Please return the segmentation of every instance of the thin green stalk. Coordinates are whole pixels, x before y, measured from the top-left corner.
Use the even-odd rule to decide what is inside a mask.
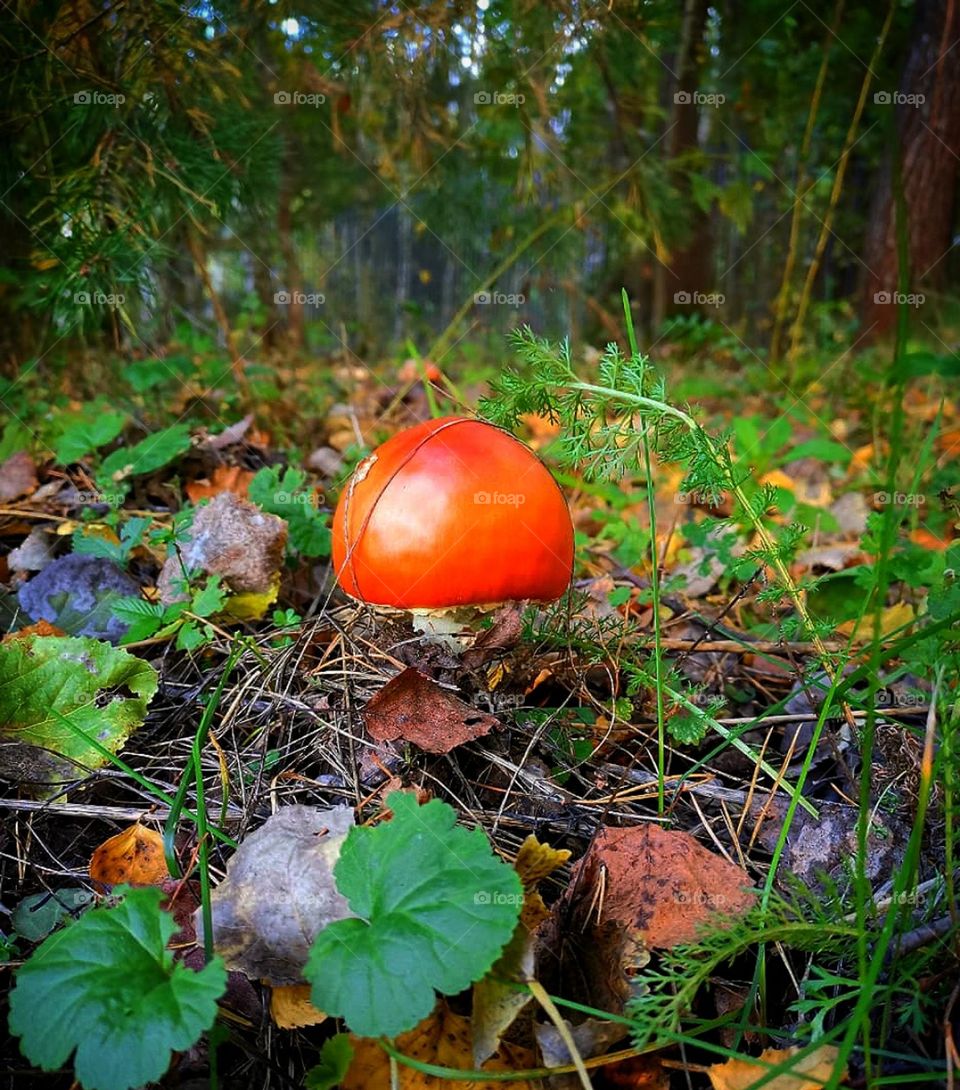
[[[93,737],[66,717],[57,708],[51,708],[51,712],[69,729],[79,736],[106,760],[122,771],[146,791],[172,809],[176,799],[151,782]],[[216,826],[209,826],[209,831],[212,836],[227,846],[236,849],[238,844],[235,840]],[[197,817],[194,811],[184,808],[181,812],[196,822]]]
[[[663,692],[663,665],[660,597],[659,556],[657,538],[657,519],[649,437],[649,429],[645,426],[641,412],[642,447],[646,489],[646,494],[650,531],[651,575],[651,588],[654,634],[655,678],[657,720],[657,796],[658,814],[662,815],[665,811],[665,762],[666,758],[665,715]],[[633,357],[641,366],[641,376],[644,370],[636,338],[627,291],[622,288],[622,299],[629,345]]]
[[[199,765],[192,761],[186,768],[173,801],[165,824],[163,837],[165,858],[169,872],[174,877],[182,877],[175,851],[175,835],[190,787],[199,773]],[[229,656],[216,686],[203,711],[193,742],[194,750],[200,744],[200,740],[206,737],[215,714],[217,710],[227,681],[241,655],[246,648],[245,644],[234,643]],[[195,820],[199,828],[199,798],[202,781],[198,781],[198,805]],[[204,811],[204,823],[207,817]]]

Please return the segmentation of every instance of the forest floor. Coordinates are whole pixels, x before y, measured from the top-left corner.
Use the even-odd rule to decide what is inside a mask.
[[[186,879],[163,886],[183,925],[201,899],[192,761],[199,750],[208,819],[238,844],[284,806],[353,807],[358,821],[371,821],[398,788],[449,803],[462,823],[481,828],[503,860],[514,862],[529,836],[562,852],[542,874],[543,913],[530,963],[538,980],[579,1028],[575,1041],[595,1087],[752,1087],[767,1072],[769,1087],[940,1085],[957,1064],[956,789],[960,774],[957,704],[956,588],[960,411],[933,376],[904,388],[901,434],[891,439],[879,384],[807,385],[802,399],[766,391],[758,378],[718,372],[697,405],[763,503],[760,514],[815,630],[805,630],[759,535],[731,494],[698,492],[685,467],[657,457],[623,472],[593,475],[562,449],[565,422],[526,412],[517,433],[555,472],[570,505],[578,545],[572,590],[553,606],[505,606],[460,650],[424,643],[406,619],[353,602],[336,587],[328,552],[328,517],[351,472],[370,448],[421,419],[475,409],[481,383],[432,381],[414,360],[376,375],[339,361],[307,418],[297,404],[311,368],[289,367],[273,400],[246,417],[229,401],[208,414],[194,386],[131,388],[125,403],[72,391],[26,436],[9,428],[0,451],[0,578],[6,647],[92,633],[113,645],[117,618],[133,626],[119,645],[157,672],[156,693],[114,760],[78,769],[51,792],[0,757],[0,935],[12,971],[43,937],[105,892],[90,862],[99,845],[133,825],[162,834],[176,813],[173,848]],[[195,585],[185,610],[164,613],[155,591],[184,512],[223,495],[257,501],[291,526],[276,593],[232,603],[218,579]],[[336,1027],[296,995],[279,1001],[263,980],[233,973],[222,1007],[219,1073],[223,1087],[298,1087]],[[528,999],[505,1017],[474,991],[442,1000],[424,1027],[396,1040],[400,1052],[447,1068],[474,1069],[479,1031],[493,1040],[491,1072],[570,1063],[545,1005]],[[31,612],[21,590],[77,552],[123,573],[109,595],[86,572],[67,570]],[[70,1087],[74,1076],[33,1069],[11,1036],[0,1048],[0,1086]],[[343,1087],[390,1087],[391,1063],[386,1051],[359,1043]],[[207,1086],[210,1051],[206,1042],[178,1052],[161,1086]],[[204,844],[212,885],[221,883],[234,849],[217,839]],[[41,719],[0,702],[10,743]],[[440,1086],[441,1077],[400,1065],[399,1086]],[[532,1073],[517,1085],[583,1086],[583,1071],[544,1082]],[[806,1075],[769,1074],[800,1054]],[[130,699],[138,683],[125,673],[111,691]],[[153,462],[136,444],[163,433]],[[117,594],[144,602],[112,615]],[[161,420],[147,406],[161,392],[168,410]],[[679,373],[688,399],[696,364]],[[294,515],[278,494],[301,497]],[[179,946],[196,950],[188,924]],[[15,977],[0,964],[4,993]]]

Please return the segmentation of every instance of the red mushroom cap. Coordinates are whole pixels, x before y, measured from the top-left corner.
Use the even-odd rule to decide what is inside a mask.
[[[567,505],[558,484],[532,451],[512,435],[486,422],[465,418],[449,417],[429,421],[396,434],[360,464],[340,497],[333,523],[333,561],[339,584],[350,595],[367,603],[406,609],[437,609],[529,599],[545,602],[560,597],[570,583],[573,565],[573,529]]]

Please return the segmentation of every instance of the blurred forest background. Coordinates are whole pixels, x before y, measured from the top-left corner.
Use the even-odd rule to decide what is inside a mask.
[[[4,154],[0,163],[0,365],[7,377],[79,347],[146,356],[203,333],[230,356],[247,381],[274,351],[367,358],[383,353],[428,353],[445,367],[528,322],[541,332],[599,345],[619,336],[619,290],[628,289],[645,347],[663,353],[682,340],[755,356],[790,373],[814,344],[859,347],[892,329],[898,288],[892,171],[899,152],[909,230],[905,240],[915,332],[955,360],[957,179],[960,148],[960,58],[941,48],[959,34],[960,6],[951,0],[866,4],[835,0],[665,0],[544,3],[534,0],[407,3],[243,0],[186,5],[167,0],[21,0],[5,4],[0,35]]]

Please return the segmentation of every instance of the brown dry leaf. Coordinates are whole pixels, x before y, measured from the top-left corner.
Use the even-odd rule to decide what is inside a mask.
[[[535,836],[529,835],[518,850],[514,864],[523,884],[524,898],[519,921],[511,939],[486,977],[474,985],[471,1025],[474,1066],[479,1067],[498,1050],[503,1035],[531,999],[529,992],[517,990],[511,983],[531,979],[535,973],[535,932],[551,915],[537,889],[538,883],[568,861],[571,853],[539,842]]]
[[[469,649],[462,655],[462,663],[469,669],[475,669],[500,652],[510,649],[519,642],[523,629],[522,612],[516,605],[502,607],[494,616],[492,626],[480,634]]]
[[[34,461],[26,451],[19,451],[7,458],[0,466],[0,503],[6,503],[27,495],[37,489],[38,483]]]
[[[669,1072],[664,1069],[658,1056],[640,1055],[604,1067],[604,1082],[611,1088],[622,1088],[622,1090],[668,1090],[670,1081]]]
[[[819,1090],[823,1083],[833,1075],[838,1059],[839,1051],[835,1046],[824,1045],[799,1059],[791,1072],[780,1074],[763,1083],[766,1090]],[[748,1090],[769,1073],[769,1069],[753,1061],[734,1058],[720,1064],[711,1065],[707,1072],[714,1090]],[[786,1062],[799,1051],[796,1047],[782,1050],[768,1049],[763,1051],[758,1058],[767,1064],[778,1065]],[[847,1071],[844,1067],[843,1082],[847,1079]]]
[[[192,502],[197,503],[204,498],[210,498],[223,492],[228,492],[241,497],[247,497],[249,484],[255,473],[237,466],[221,466],[216,467],[208,479],[190,481],[185,486],[185,491]]]
[[[311,988],[309,984],[276,985],[271,989],[270,1012],[274,1022],[280,1029],[294,1029],[319,1024],[326,1020],[327,1015],[315,1007],[310,1000]]]
[[[452,1012],[442,1000],[431,1015],[412,1030],[398,1037],[395,1043],[400,1052],[421,1061],[462,1070],[473,1070],[470,1020]],[[347,1074],[341,1085],[341,1090],[391,1090],[389,1058],[375,1040],[351,1037],[355,1055]],[[398,1068],[400,1090],[448,1090],[452,1084],[460,1090],[501,1090],[503,1083],[484,1080],[458,1081],[455,1085],[441,1078],[425,1074],[401,1064]],[[537,1066],[531,1050],[503,1043],[496,1055],[483,1066],[484,1071],[517,1071]],[[515,1090],[533,1090],[534,1084],[525,1080],[508,1083]]]
[[[602,912],[603,922],[617,922],[628,928],[636,928],[647,948],[670,948],[696,939],[698,927],[716,914],[729,916],[742,914],[753,904],[754,894],[744,889],[752,884],[746,872],[704,848],[695,838],[682,831],[668,831],[653,823],[627,828],[604,828],[580,864],[571,889],[580,884],[579,898],[589,901],[582,884],[592,891],[603,869],[605,883]]]
[[[136,823],[100,844],[90,858],[89,873],[92,880],[110,886],[124,883],[134,886],[148,886],[159,885],[170,877],[164,855],[163,838],[159,833]]]
[[[446,753],[458,746],[488,734],[500,722],[493,716],[480,712],[439,686],[411,666],[388,682],[368,703],[362,714],[370,736],[380,743],[400,738],[429,753]]]

